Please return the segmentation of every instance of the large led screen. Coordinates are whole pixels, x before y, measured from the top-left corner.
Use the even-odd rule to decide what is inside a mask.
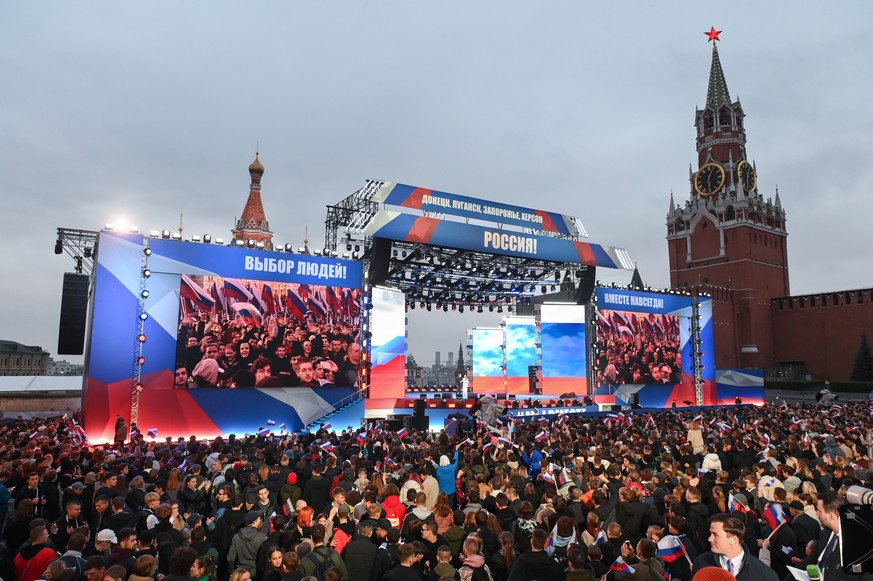
[[[137,427],[142,434],[150,431],[158,437],[195,435],[200,437],[298,429],[331,409],[331,405],[353,393],[362,354],[358,344],[359,294],[362,277],[361,263],[319,257],[151,238],[140,235],[103,232],[99,236],[93,309],[83,407],[85,431],[91,441],[112,441],[116,415],[130,420],[137,358],[142,356]]]
[[[536,345],[538,341],[534,317],[508,317],[504,318],[505,326],[506,348],[506,386],[508,394],[520,394],[529,393],[530,387],[530,368],[537,365],[537,354]]]
[[[371,316],[372,330],[371,348],[372,362],[370,398],[401,398],[405,396],[406,382],[406,326],[405,297],[402,291],[375,286],[372,290],[372,312]]]
[[[638,403],[646,407],[669,407],[674,403],[679,407],[696,404],[691,335],[692,297],[683,295],[660,294],[618,289],[598,288],[596,292],[597,310],[596,329],[599,354],[595,365],[598,384],[610,386],[627,385],[645,385],[638,393]],[[701,330],[700,334],[704,405],[712,405],[716,402],[711,298],[700,297],[698,301],[698,311]]]
[[[503,330],[499,328],[474,328],[472,332],[472,387],[473,391],[480,394],[487,393],[505,393],[504,346],[504,339]]]
[[[541,386],[543,395],[559,395],[570,392],[580,395],[587,393],[587,353],[585,315],[585,307],[581,305],[567,304],[547,304],[542,304],[540,312],[541,334]]]

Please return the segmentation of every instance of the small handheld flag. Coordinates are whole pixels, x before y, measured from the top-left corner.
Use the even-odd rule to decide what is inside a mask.
[[[274,426],[276,422],[274,420],[268,419],[266,421],[266,425],[269,426]]]
[[[152,438],[156,438],[158,434],[158,429],[156,428],[152,428],[147,431],[147,435],[151,437]]]
[[[764,512],[764,518],[770,526],[773,531],[774,531],[780,526],[788,522],[788,519],[783,509],[781,504],[773,503]]]
[[[670,563],[675,561],[681,557],[683,549],[680,540],[674,535],[667,535],[658,542],[658,549],[659,555],[665,563]]]
[[[403,427],[405,428],[400,429],[396,434],[397,437],[402,439],[403,438],[407,436],[409,432],[407,428]]]
[[[621,572],[631,574],[635,573],[635,569],[634,569],[624,561],[622,557],[618,557],[614,563],[610,567],[611,571]]]

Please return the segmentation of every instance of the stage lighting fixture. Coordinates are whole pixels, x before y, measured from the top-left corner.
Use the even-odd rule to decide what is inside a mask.
[[[480,305],[477,310],[478,313],[482,313],[483,311],[483,307]]]
[[[233,244],[239,247],[244,246],[244,241],[240,239],[234,239],[233,242]]]
[[[489,305],[489,312],[494,312],[494,307],[493,305]]]
[[[504,312],[503,311],[503,307],[502,306],[498,306],[497,308],[497,312],[500,313]]]
[[[415,302],[411,302],[410,304],[409,302],[409,307],[407,307],[411,310],[414,310],[415,308]]]
[[[256,247],[259,249],[263,249],[265,248],[265,244],[263,241],[259,241],[256,243]]]
[[[293,245],[290,243],[286,243],[284,246],[284,250],[287,252],[293,252]]]
[[[181,240],[182,236],[181,233],[177,232],[173,232],[175,233],[172,233],[171,238],[174,240]]]
[[[137,364],[141,366],[144,365],[145,361],[145,358],[141,356],[137,359]]]
[[[140,317],[140,319],[144,321],[147,319],[148,319],[148,315],[146,312],[142,312],[139,317]]]
[[[145,334],[139,334],[137,338],[138,342],[143,343],[146,341],[146,337]]]
[[[93,248],[89,247],[85,247],[83,253],[85,258],[91,258],[93,254]]]
[[[150,230],[149,234],[150,236],[155,238],[160,237],[160,231],[156,230]]]
[[[544,284],[542,287],[541,285],[541,291],[542,293],[546,293],[547,292],[547,288]]]
[[[63,250],[63,243],[62,241],[59,237],[54,248],[54,252],[57,256],[58,255],[62,254]]]
[[[110,231],[114,230],[114,225],[111,223],[105,223],[104,226],[104,230]]]
[[[141,296],[144,299],[148,298],[149,294],[150,294],[148,290],[146,289],[142,291]]]
[[[463,313],[464,311],[464,306],[462,305],[460,306],[459,307],[459,312]]]
[[[152,252],[151,248],[146,247],[144,250],[144,254],[147,256],[149,256],[153,253]]]
[[[457,305],[453,304],[452,307],[452,311],[456,311],[457,309]]]
[[[165,229],[161,231],[161,238],[166,239],[170,239],[171,235],[171,234],[170,230],[166,229]]]
[[[203,237],[203,242],[207,244],[209,244],[212,242],[212,238],[210,234],[204,234]]]
[[[194,242],[200,242],[201,240],[201,239],[200,235],[192,235],[192,236],[191,240]]]
[[[139,233],[139,228],[136,226],[130,226],[127,230],[131,233]]]
[[[152,272],[148,269],[145,269],[143,272],[143,276],[146,278],[150,277],[151,273]]]
[[[448,310],[448,306],[447,304],[443,304],[442,308],[444,312],[447,312]]]
[[[432,307],[430,303],[427,303],[426,306],[427,311],[432,311]]]
[[[138,392],[144,391],[143,390],[144,388],[142,383],[138,382],[137,382],[135,386],[135,390]]]
[[[252,248],[255,246],[255,241],[252,239],[250,239],[244,242],[247,247]]]

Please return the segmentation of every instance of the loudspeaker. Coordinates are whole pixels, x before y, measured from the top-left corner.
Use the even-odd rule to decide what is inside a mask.
[[[417,418],[424,416],[426,407],[427,399],[419,399],[414,401],[414,416]]]
[[[64,275],[58,337],[58,354],[71,355],[83,355],[87,318],[89,275],[73,273],[65,273]]]
[[[369,271],[368,281],[371,286],[380,285],[384,283],[388,277],[390,264],[390,255],[392,244],[391,240],[380,238],[374,238],[373,241]]]
[[[415,429],[419,431],[424,431],[428,430],[429,426],[429,418],[425,416],[419,416],[403,416],[403,426],[409,429]]]
[[[583,270],[581,272],[581,278],[578,284],[576,295],[576,305],[583,305],[588,303],[594,290],[596,282],[595,278],[596,274],[596,266],[588,266]]]

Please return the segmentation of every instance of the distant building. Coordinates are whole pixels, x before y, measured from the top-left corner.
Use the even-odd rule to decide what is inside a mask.
[[[273,249],[273,234],[266,219],[261,197],[261,179],[264,173],[264,168],[257,153],[255,160],[249,167],[249,171],[251,179],[249,195],[243,211],[232,232],[234,240],[271,250]]]
[[[57,361],[50,357],[49,356],[47,366],[47,371],[46,375],[51,376],[80,376],[84,375],[84,365],[71,363],[65,360]]]
[[[49,353],[37,346],[28,346],[12,341],[0,340],[0,376],[27,376],[46,375],[49,357]]]

